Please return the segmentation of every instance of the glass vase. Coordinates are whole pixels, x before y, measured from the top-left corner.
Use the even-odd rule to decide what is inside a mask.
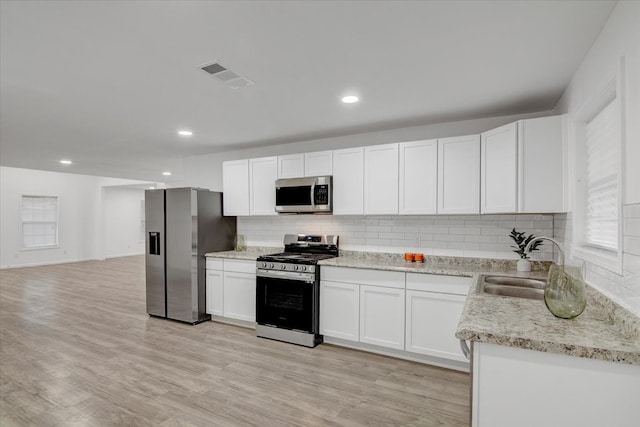
[[[584,310],[586,306],[586,289],[583,277],[583,272],[581,268],[577,267],[552,264],[549,270],[547,285],[545,286],[544,297],[545,303],[550,312],[559,318],[570,319],[579,316]]]

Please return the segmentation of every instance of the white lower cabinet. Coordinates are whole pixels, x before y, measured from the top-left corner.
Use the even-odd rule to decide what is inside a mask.
[[[406,351],[419,354],[467,363],[455,334],[469,288],[473,284],[473,279],[469,277],[406,273]]]
[[[255,322],[256,300],[256,287],[255,260],[241,260],[214,258],[209,257],[206,262],[207,267],[206,274],[206,312],[214,316],[250,322]]]
[[[356,284],[322,281],[320,287],[320,333],[325,336],[354,341],[359,341],[359,313],[360,287]]]
[[[406,351],[442,358],[467,362],[460,349],[459,341],[454,335],[464,306],[465,296],[410,290],[406,290]]]
[[[320,331],[326,342],[412,359],[460,370],[467,371],[469,367],[468,361],[461,352],[455,333],[468,291],[473,282],[472,277],[450,276],[368,269],[323,266],[321,270],[320,304]]]
[[[360,285],[360,341],[366,343],[397,349],[404,350],[404,311],[405,289]]]
[[[213,315],[222,316],[223,314],[223,272],[220,270],[208,270],[206,272],[206,312]]]
[[[224,301],[224,317],[252,322],[255,322],[256,302],[256,278],[255,274],[225,271],[223,279],[224,287],[223,295]]]

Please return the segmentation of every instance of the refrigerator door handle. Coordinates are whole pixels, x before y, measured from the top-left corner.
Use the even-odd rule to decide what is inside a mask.
[[[158,232],[149,232],[149,254],[152,255],[160,255],[160,233]]]

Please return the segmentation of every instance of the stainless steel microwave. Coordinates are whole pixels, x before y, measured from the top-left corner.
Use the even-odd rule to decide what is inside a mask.
[[[281,213],[332,213],[332,176],[321,176],[316,177],[281,179],[277,180],[275,185],[276,199],[276,212]]]

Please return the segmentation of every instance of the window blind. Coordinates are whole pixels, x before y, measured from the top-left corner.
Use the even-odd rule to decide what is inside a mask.
[[[618,197],[619,181],[618,177],[620,153],[620,116],[618,104],[614,99],[586,125],[587,165],[585,239],[586,244],[597,247],[616,251],[618,247],[618,212],[619,208]]]
[[[21,213],[22,229],[23,247],[26,248],[57,245],[57,197],[30,196],[24,195],[21,198]]]

